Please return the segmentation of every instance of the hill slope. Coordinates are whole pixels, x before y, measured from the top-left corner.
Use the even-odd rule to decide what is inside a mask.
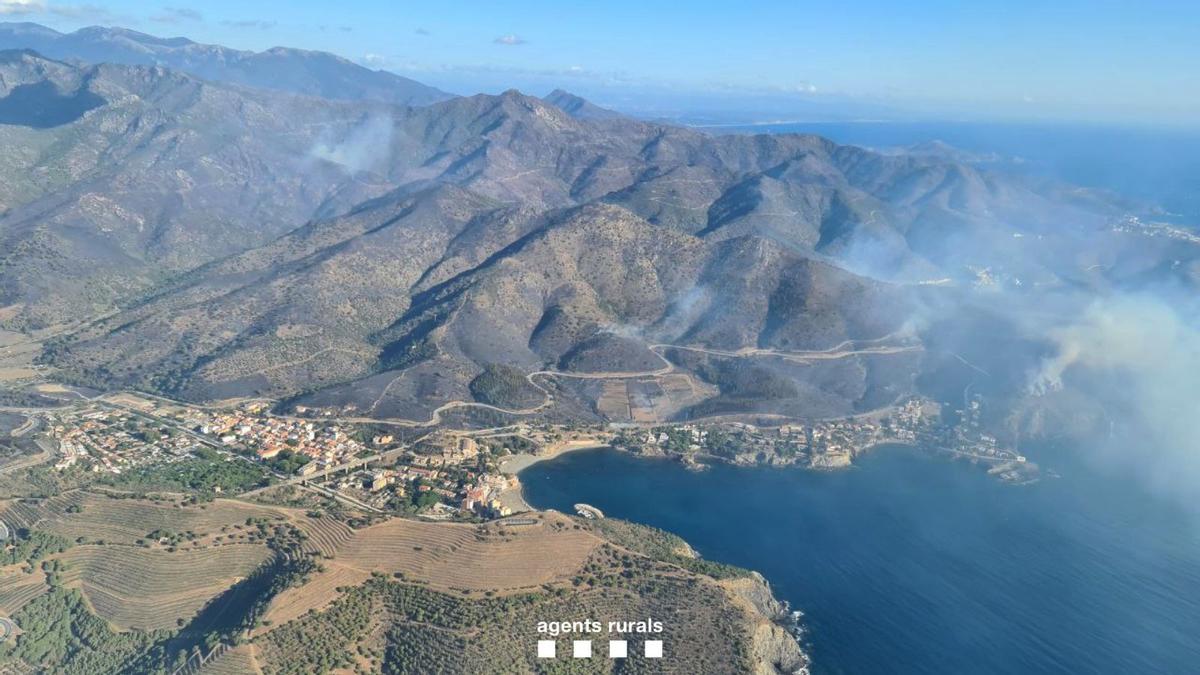
[[[389,72],[365,68],[345,59],[328,53],[276,47],[262,52],[253,52],[194,42],[185,38],[161,38],[123,28],[91,26],[66,34],[37,24],[0,22],[0,49],[31,49],[50,57],[96,64],[105,63],[167,67],[209,80],[341,100],[368,100],[394,104],[420,106],[452,98],[451,94]]]
[[[102,387],[135,386],[196,399],[256,393],[423,422],[446,404],[472,400],[469,383],[492,365],[536,372],[579,369],[590,378],[541,373],[530,386],[557,401],[550,414],[606,416],[596,401],[616,391],[604,372],[646,380],[621,386],[631,401],[667,397],[678,415],[717,389],[719,410],[855,412],[909,391],[918,364],[908,349],[880,354],[859,344],[895,345],[923,296],[942,292],[926,280],[973,283],[982,278],[1051,287],[1094,282],[1096,255],[1112,261],[1111,269],[1136,274],[1180,255],[1171,243],[1131,245],[1110,227],[1119,206],[1091,192],[995,173],[934,153],[880,154],[806,135],[717,136],[617,117],[589,119],[519,92],[458,98],[419,108],[286,96],[208,82],[157,67],[71,65],[22,51],[0,57],[0,112],[14,96],[35,98],[58,117],[8,120],[0,134],[17,152],[5,168],[6,210],[0,218],[0,308],[7,328],[28,329],[104,315],[53,344],[45,359],[68,377]]]

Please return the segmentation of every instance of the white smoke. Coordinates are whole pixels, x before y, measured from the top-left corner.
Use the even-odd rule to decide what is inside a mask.
[[[389,156],[395,124],[389,115],[376,113],[369,116],[340,138],[334,138],[329,134],[323,135],[314,145],[310,152],[310,157],[335,163],[343,167],[351,173],[375,171],[385,169]]]
[[[1075,365],[1109,371],[1123,370],[1140,380],[1158,383],[1179,380],[1179,384],[1200,384],[1196,380],[1200,375],[1200,332],[1194,324],[1184,320],[1176,309],[1157,296],[1138,294],[1099,299],[1093,301],[1078,320],[1063,327],[1052,330],[1049,337],[1057,345],[1058,353],[1045,360],[1032,385],[1036,390],[1061,388],[1064,371]]]
[[[1113,412],[1130,423],[1130,432],[1121,436],[1117,447],[1100,448],[1108,459],[1122,461],[1128,468],[1149,479],[1154,487],[1178,495],[1193,495],[1200,486],[1200,318],[1187,309],[1192,303],[1184,299],[1171,305],[1168,295],[1125,294],[1093,300],[1077,320],[1051,332],[1050,337],[1056,347],[1055,355],[1045,360],[1031,382],[1032,391],[1043,393],[1075,384],[1120,409]]]
[[[713,297],[708,288],[702,285],[697,285],[689,288],[674,299],[661,323],[660,333],[665,336],[674,339],[688,331],[704,314],[710,307],[713,301]]]

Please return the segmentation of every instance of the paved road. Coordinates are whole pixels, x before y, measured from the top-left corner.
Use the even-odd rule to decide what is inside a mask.
[[[39,427],[41,422],[40,418],[33,416],[29,416],[21,426],[11,431],[10,436],[14,438],[19,438],[35,430]]]
[[[556,370],[542,370],[529,373],[525,376],[529,383],[543,393],[545,400],[537,406],[521,409],[508,409],[472,401],[450,401],[435,409],[427,421],[387,419],[364,417],[332,417],[323,419],[345,423],[368,423],[412,427],[432,427],[441,423],[442,413],[451,409],[467,407],[486,409],[505,414],[524,416],[539,412],[553,403],[553,395],[534,379],[540,377],[554,377],[576,379],[630,379],[642,377],[659,377],[678,370],[660,351],[668,349],[678,349],[728,358],[773,357],[801,363],[823,360],[833,360],[861,355],[885,355],[923,350],[922,345],[899,345],[859,346],[877,344],[893,338],[894,334],[871,340],[848,340],[826,350],[786,351],[757,348],[745,348],[730,351],[691,346],[662,343],[647,346],[665,364],[660,368],[643,371],[583,372],[567,372]],[[376,407],[390,388],[390,383],[368,411]]]

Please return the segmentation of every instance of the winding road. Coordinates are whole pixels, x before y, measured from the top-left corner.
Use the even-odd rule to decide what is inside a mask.
[[[861,346],[881,343],[896,338],[895,333],[869,340],[847,340],[833,347],[821,350],[787,351],[749,347],[736,350],[722,350],[695,346],[664,343],[652,344],[647,347],[665,364],[658,369],[642,371],[570,372],[545,369],[525,374],[526,380],[546,397],[539,405],[521,409],[509,409],[489,404],[472,401],[450,401],[433,410],[429,419],[425,421],[360,417],[338,417],[329,419],[345,423],[366,423],[408,427],[427,427],[439,425],[445,412],[460,408],[477,408],[515,416],[526,416],[542,411],[553,404],[553,394],[535,380],[540,377],[598,380],[658,377],[670,374],[679,370],[662,353],[669,349],[695,352],[726,358],[744,358],[767,357],[779,358],[798,363],[810,363],[823,360],[832,360],[862,355],[884,355],[924,350],[923,346],[916,344],[901,345]],[[390,383],[368,410],[374,410],[383,399],[391,387]]]

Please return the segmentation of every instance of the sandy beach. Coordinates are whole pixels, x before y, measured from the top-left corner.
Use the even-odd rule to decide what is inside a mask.
[[[554,458],[566,453],[580,450],[607,447],[600,439],[589,438],[561,442],[547,447],[545,451],[537,454],[525,453],[514,454],[504,459],[500,464],[500,471],[507,475],[516,475],[533,464]],[[530,511],[535,510],[523,499],[522,488],[518,485],[502,492],[499,498],[502,505],[510,509],[514,513]]]

